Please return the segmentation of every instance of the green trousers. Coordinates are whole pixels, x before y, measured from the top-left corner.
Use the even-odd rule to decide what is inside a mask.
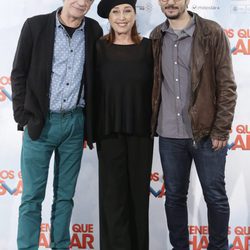
[[[39,242],[41,219],[41,207],[44,199],[49,169],[50,160],[53,153],[55,157],[54,163],[53,200],[51,215],[51,249],[69,250],[70,241],[70,234],[69,230],[71,217],[73,206],[73,198],[75,191],[76,183],[80,168],[83,148],[84,119],[82,109],[78,109],[65,113],[50,113],[48,116],[40,137],[38,140],[32,140],[29,136],[26,128],[24,133],[21,157],[21,168],[23,184],[23,193],[19,210],[18,233],[17,242],[19,250],[37,250],[39,247]]]

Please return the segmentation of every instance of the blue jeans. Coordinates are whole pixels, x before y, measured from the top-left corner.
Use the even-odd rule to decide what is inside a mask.
[[[187,197],[192,160],[194,160],[196,168],[203,192],[204,197],[207,205],[208,213],[209,239],[209,243],[208,250],[228,250],[228,227],[230,210],[225,188],[225,166],[227,151],[227,146],[217,151],[212,150],[212,143],[210,137],[206,137],[194,145],[192,139],[175,139],[159,137],[159,147],[161,160],[164,176],[166,191],[166,198],[165,207],[170,237],[170,241],[174,250],[189,250],[189,244],[188,222],[187,205]]]
[[[51,249],[64,250],[68,250],[70,243],[70,235],[69,230],[71,215],[73,207],[73,198],[77,179],[80,168],[81,160],[83,149],[83,118],[83,113],[81,108],[74,111],[62,114],[53,113],[49,114],[39,139],[34,141],[29,137],[27,129],[25,129],[23,140],[21,160],[21,168],[23,184],[23,190],[21,203],[19,210],[18,236],[17,241],[19,250],[38,250],[41,219],[41,211],[42,203],[44,199],[49,169],[49,164],[53,151],[55,155],[54,168],[54,176],[53,189],[54,193],[51,216],[51,228],[50,232],[51,244]]]

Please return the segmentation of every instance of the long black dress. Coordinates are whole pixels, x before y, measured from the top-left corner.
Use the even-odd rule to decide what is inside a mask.
[[[96,80],[95,85],[97,116],[96,122],[97,126],[97,147],[99,162],[99,182],[100,226],[100,250],[148,250],[148,219],[149,191],[153,146],[153,141],[150,137],[151,101],[153,78],[153,61],[151,43],[149,39],[143,38],[140,44],[126,45],[120,45],[110,44],[105,40],[98,40],[96,47]]]

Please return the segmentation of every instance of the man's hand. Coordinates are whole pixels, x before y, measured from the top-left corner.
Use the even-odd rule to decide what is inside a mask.
[[[213,139],[212,137],[211,141],[212,139],[212,148],[216,151],[226,146],[227,145],[227,141],[229,140],[223,140]]]

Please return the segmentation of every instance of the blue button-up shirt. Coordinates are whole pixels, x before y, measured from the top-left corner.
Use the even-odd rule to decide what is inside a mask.
[[[85,44],[84,21],[79,28],[76,29],[71,39],[65,29],[59,21],[57,11],[56,19],[55,38],[51,80],[50,91],[50,111],[57,112],[61,112],[68,111],[73,109],[77,106],[84,107],[83,90],[81,96],[79,103],[77,103],[81,83],[83,74],[85,57]]]

